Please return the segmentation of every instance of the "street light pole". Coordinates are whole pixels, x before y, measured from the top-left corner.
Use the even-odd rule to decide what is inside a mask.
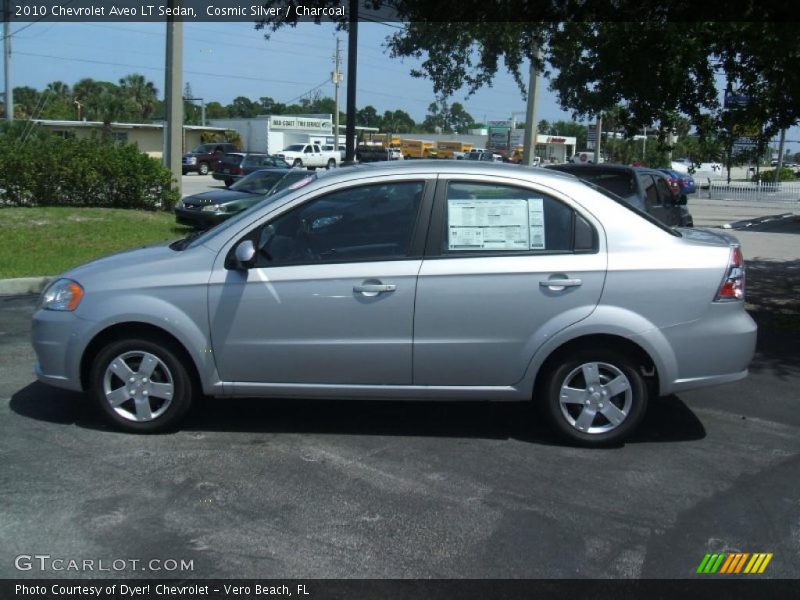
[[[12,0],[5,0],[4,13],[4,48],[5,102],[5,117],[7,122],[12,122],[14,118],[13,89],[13,85],[11,75],[11,33],[10,28],[11,8],[10,4]]]
[[[529,80],[529,86],[526,110],[526,118],[524,134],[525,136],[525,142],[523,150],[522,164],[530,166],[534,164],[535,152],[538,132],[537,131],[536,114],[537,110],[539,86],[537,85],[538,79],[538,72],[536,66],[536,62],[532,56],[531,61]],[[541,60],[542,55],[541,49],[537,48],[534,54],[537,60]]]

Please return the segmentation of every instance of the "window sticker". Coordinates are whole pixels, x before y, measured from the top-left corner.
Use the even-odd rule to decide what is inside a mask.
[[[531,198],[527,200],[528,208],[529,244],[530,249],[542,250],[546,248],[545,239],[544,216],[543,198]]]
[[[533,199],[448,199],[448,250],[512,250],[545,249],[545,239],[543,209],[543,198]]]

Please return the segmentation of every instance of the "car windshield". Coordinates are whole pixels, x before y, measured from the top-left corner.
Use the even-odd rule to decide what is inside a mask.
[[[214,145],[203,144],[198,146],[192,150],[192,153],[208,153],[212,151],[214,147]]]
[[[267,194],[275,185],[279,181],[286,175],[287,171],[278,172],[272,171],[257,171],[247,176],[230,186],[229,190],[246,192],[254,194]]]
[[[631,203],[620,196],[597,184],[590,180],[583,178],[576,174],[584,184],[619,204],[629,210],[635,213],[656,226],[674,236],[679,237],[683,237],[680,233]]]
[[[293,144],[284,149],[286,150],[284,151],[300,152],[304,149],[304,144]]]
[[[248,219],[253,211],[257,210],[282,198],[298,189],[298,187],[308,184],[319,177],[315,173],[311,172],[306,174],[301,181],[306,183],[298,182],[272,195],[267,197],[251,206],[241,212],[211,228],[199,233],[196,232],[188,236],[171,244],[170,247],[175,250],[184,250],[188,248],[193,248],[204,243],[208,239],[223,231],[236,226],[243,221]]]

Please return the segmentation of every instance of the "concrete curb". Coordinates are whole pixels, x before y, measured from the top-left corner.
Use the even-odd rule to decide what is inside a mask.
[[[30,294],[39,294],[53,277],[47,276],[41,276],[39,277],[31,277],[8,279],[0,279],[0,296],[4,296]]]

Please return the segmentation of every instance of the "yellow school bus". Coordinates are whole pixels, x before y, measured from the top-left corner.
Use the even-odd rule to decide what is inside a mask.
[[[437,151],[435,147],[435,143],[431,141],[404,139],[400,139],[400,149],[405,159],[422,158],[437,158]]]
[[[473,148],[473,144],[459,141],[439,141],[437,144],[437,148],[438,158],[445,158],[450,159],[454,158],[455,153],[460,153],[462,156]]]

